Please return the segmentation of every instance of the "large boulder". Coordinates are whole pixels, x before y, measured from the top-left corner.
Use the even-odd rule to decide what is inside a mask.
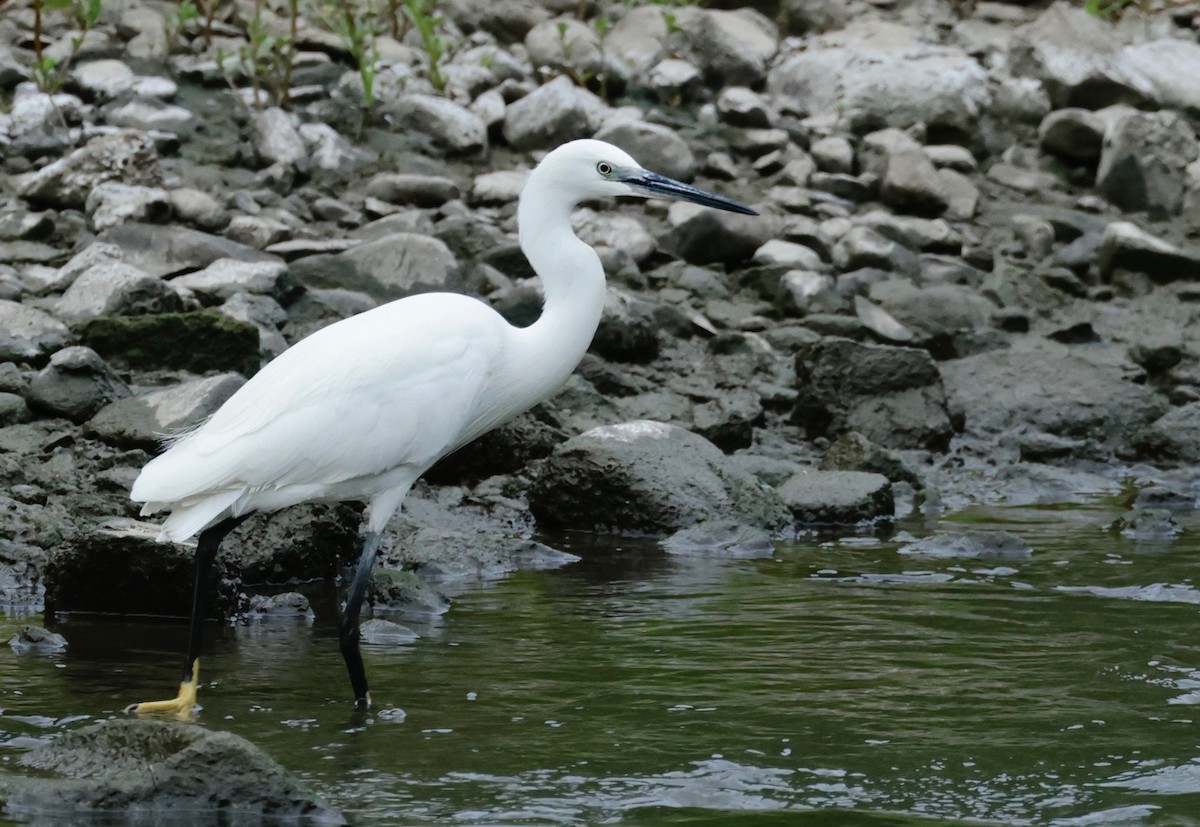
[[[74,337],[70,330],[60,321],[45,312],[10,300],[0,299],[0,361],[28,361],[39,363],[45,360],[50,354],[71,342]]]
[[[309,256],[294,262],[290,272],[305,286],[319,288],[336,288],[361,291],[380,301],[388,301],[417,293],[446,290],[462,291],[462,280],[456,257],[446,244],[439,239],[415,233],[397,232],[363,243],[341,253]]]
[[[130,396],[130,390],[97,353],[88,347],[73,346],[57,351],[51,358],[49,364],[37,373],[30,383],[28,400],[32,408],[56,416],[61,416],[76,422],[86,421],[102,407],[114,400]]]
[[[154,142],[150,136],[134,130],[124,130],[94,138],[81,148],[22,179],[18,187],[18,193],[31,202],[58,208],[83,209],[90,192],[101,183],[114,182],[130,185],[155,186],[161,183],[162,175]]]
[[[1083,349],[1031,338],[1021,349],[997,350],[940,363],[951,406],[964,417],[966,434],[994,439],[998,434],[1045,434],[1079,441],[1078,454],[1106,460],[1118,451],[1127,451],[1132,437],[1167,411],[1166,401],[1151,388],[1131,380],[1138,372],[1122,351],[1095,343]]]
[[[219,259],[228,258],[251,262],[278,262],[280,258],[226,238],[180,226],[162,226],[129,222],[110,228],[100,235],[99,240],[110,256],[116,258],[153,276],[165,277],[207,267]]]
[[[1014,74],[1035,78],[1043,83],[1055,107],[1074,106],[1095,110],[1116,103],[1130,103],[1148,108],[1170,108],[1200,111],[1200,88],[1192,81],[1200,72],[1200,45],[1191,39],[1141,35],[1138,26],[1115,26],[1071,4],[1053,3],[1035,20],[1017,29],[1010,40],[1008,60]]]
[[[80,340],[114,365],[138,369],[173,369],[203,373],[209,371],[235,371],[249,376],[259,368],[259,331],[255,325],[236,320],[213,309],[188,313],[164,313],[141,316],[102,316],[83,323],[79,329]]]
[[[1190,123],[1175,112],[1132,112],[1114,122],[1105,132],[1095,186],[1112,202],[1126,211],[1147,211],[1156,216],[1163,217],[1180,213],[1188,185],[1187,168],[1200,154],[1200,147]]]
[[[607,107],[602,100],[590,92],[574,85],[568,77],[561,76],[539,87],[507,108],[503,128],[504,139],[516,150],[527,150],[552,147],[574,139],[590,137],[600,125],[601,118]]]
[[[447,155],[467,155],[476,154],[486,150],[488,143],[487,128],[481,119],[471,111],[449,99],[432,95],[416,94],[405,94],[395,101],[381,105],[381,111],[393,117],[399,123],[404,123],[405,129],[426,136],[430,150]]]
[[[778,490],[799,524],[811,525],[852,524],[890,518],[894,515],[894,501],[890,480],[881,474],[858,471],[826,470],[808,470],[792,476]]]
[[[810,39],[805,48],[777,63],[768,76],[768,90],[775,95],[792,99],[799,109],[813,114],[828,114],[844,118],[850,127],[860,132],[891,126],[903,128],[919,123],[960,134],[973,134],[975,124],[992,99],[987,74],[977,61],[959,49],[919,42],[913,30],[895,23],[869,18],[854,23],[842,30]]]
[[[88,430],[105,441],[124,448],[156,449],[166,438],[181,433],[205,420],[244,384],[245,379],[237,374],[225,373],[113,401],[103,407],[89,421]]]
[[[826,338],[802,347],[796,355],[797,395],[793,416],[811,437],[856,431],[873,441],[890,448],[916,448],[944,450],[955,432],[938,368],[928,351],[915,348],[871,345],[840,338]]]
[[[542,525],[576,528],[595,528],[626,533],[668,534],[713,519],[727,519],[770,530],[781,530],[791,522],[788,508],[774,491],[767,489],[704,438],[671,424],[643,420],[595,428],[561,444],[539,470],[529,492],[530,509]]]
[[[345,824],[345,819],[315,794],[307,785],[241,736],[180,722],[116,719],[68,731],[18,757],[14,763],[39,773],[31,776],[5,775],[0,781],[0,798],[11,815],[55,813],[69,820],[70,815],[84,821],[101,816],[131,823],[177,819],[182,812],[190,823],[262,823],[276,820],[319,825]]]

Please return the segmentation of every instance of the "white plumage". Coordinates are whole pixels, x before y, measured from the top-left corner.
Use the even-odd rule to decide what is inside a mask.
[[[370,703],[358,641],[358,617],[381,532],[416,479],[441,457],[552,395],[564,382],[585,353],[598,326],[605,299],[605,276],[596,252],[576,237],[569,222],[572,208],[584,199],[616,195],[666,196],[753,215],[753,211],[734,202],[644,170],[622,150],[597,140],[571,141],[548,154],[529,177],[517,207],[521,247],[543,282],[544,310],[537,322],[524,329],[513,327],[486,304],[459,294],[433,293],[404,298],[320,330],[291,347],[256,374],[205,423],[146,465],[132,488],[131,499],[144,503],[143,515],[167,510],[159,540],[180,542],[200,532],[188,654],[178,698],[132,706],[135,711],[190,710],[195,702],[205,579],[222,538],[238,523],[234,519],[255,511],[273,511],[305,501],[366,501],[367,507],[364,545],[343,616],[341,645],[358,703]]]

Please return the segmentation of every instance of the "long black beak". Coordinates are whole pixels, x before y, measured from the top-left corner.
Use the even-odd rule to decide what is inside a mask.
[[[688,201],[702,205],[745,215],[759,215],[756,211],[735,201],[652,172],[640,170],[621,180],[644,195],[663,197]]]

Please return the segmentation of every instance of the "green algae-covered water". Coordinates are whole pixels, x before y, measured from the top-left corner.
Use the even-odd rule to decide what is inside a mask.
[[[298,773],[358,825],[877,825],[975,823],[1078,825],[1200,825],[1200,526],[1192,519],[1173,543],[1139,543],[1104,530],[1118,512],[1102,505],[974,510],[940,527],[1002,528],[1017,533],[1035,549],[1031,560],[930,559],[900,553],[901,541],[864,539],[790,544],[757,559],[667,553],[652,543],[575,534],[544,539],[584,558],[569,567],[450,587],[458,594],[449,614],[403,621],[422,636],[411,644],[366,647],[376,709],[364,718],[354,716],[337,647],[333,594],[312,591],[317,622],[277,620],[211,632],[203,661],[202,724],[246,736]],[[67,652],[50,656],[0,654],[0,769],[33,740],[113,714],[128,702],[161,696],[173,687],[184,634],[183,624],[76,616],[54,627],[71,641]]]

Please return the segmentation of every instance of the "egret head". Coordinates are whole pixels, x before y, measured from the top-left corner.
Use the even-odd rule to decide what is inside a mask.
[[[730,199],[703,190],[642,168],[632,157],[617,147],[603,141],[584,139],[563,144],[548,154],[542,161],[535,172],[538,177],[547,179],[562,194],[576,203],[585,199],[608,196],[660,197],[687,201],[728,211],[749,215],[758,215],[755,211]]]

